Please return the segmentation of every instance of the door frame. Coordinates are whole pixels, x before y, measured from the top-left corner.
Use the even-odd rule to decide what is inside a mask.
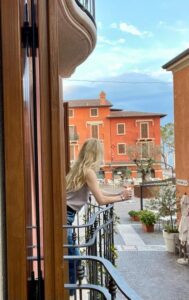
[[[45,285],[45,300],[57,300],[68,299],[68,295],[63,286],[68,274],[67,269],[63,261],[63,241],[67,238],[63,234],[62,225],[66,219],[65,182],[65,145],[67,142],[64,136],[64,115],[62,101],[59,96],[59,75],[58,48],[58,0],[53,0],[49,1],[41,0],[38,3],[39,60],[40,104],[41,140],[42,196],[43,218],[44,253]],[[9,300],[27,300],[26,248],[27,244],[26,239],[26,223],[25,214],[26,210],[25,191],[24,142],[23,106],[22,83],[22,76],[21,39],[20,8],[23,3],[21,0],[1,0],[1,15],[2,55],[3,88],[4,110],[5,162],[5,187],[6,209],[6,223],[7,229],[6,233],[7,245],[7,288]]]

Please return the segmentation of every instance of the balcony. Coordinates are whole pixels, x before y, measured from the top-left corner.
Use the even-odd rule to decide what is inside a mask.
[[[114,266],[115,264],[116,250],[114,246],[114,229],[115,217],[112,204],[105,207],[101,207],[95,204],[95,203],[90,196],[89,202],[85,209],[85,211],[82,216],[77,215],[76,225],[64,225],[62,230],[70,231],[71,229],[72,244],[65,244],[64,247],[71,251],[75,248],[80,249],[81,255],[65,255],[63,259],[74,265],[75,278],[77,278],[77,283],[65,283],[64,287],[75,292],[75,299],[79,300],[86,299],[94,300],[99,299],[99,300],[106,299],[119,299],[142,300],[133,289],[130,288],[125,280],[121,276]],[[81,220],[83,220],[81,225],[80,226]]]
[[[70,77],[75,70],[77,66],[84,62],[91,53],[95,47],[97,38],[96,26],[95,21],[95,0],[58,0],[59,5],[58,16],[58,28],[59,50],[59,73],[61,77],[65,78]]]
[[[78,5],[87,13],[94,23],[95,23],[95,0],[75,0]]]

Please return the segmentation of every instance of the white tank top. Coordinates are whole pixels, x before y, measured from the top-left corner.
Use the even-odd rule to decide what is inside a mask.
[[[87,202],[89,198],[89,189],[87,185],[88,184],[84,184],[79,190],[75,191],[67,192],[66,196],[67,204],[70,207],[74,210],[78,212]]]

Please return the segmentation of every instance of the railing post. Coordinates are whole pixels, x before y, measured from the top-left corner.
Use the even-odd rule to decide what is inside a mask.
[[[143,210],[143,186],[141,183],[140,188],[140,198],[141,210]]]
[[[112,300],[116,299],[116,294],[117,288],[115,283],[113,279],[111,278],[110,277],[109,286],[109,291],[111,295],[112,299]]]

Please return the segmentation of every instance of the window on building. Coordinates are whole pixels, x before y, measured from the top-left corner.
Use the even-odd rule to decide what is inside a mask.
[[[118,144],[117,148],[118,146],[118,154],[121,155],[125,155],[126,153],[126,144],[122,143]]]
[[[75,159],[75,145],[72,145],[71,143],[70,148],[70,161],[74,161]]]
[[[117,135],[124,135],[125,133],[125,124],[124,123],[120,123],[118,124],[117,125]]]
[[[69,109],[68,112],[68,114],[70,118],[73,117],[74,117],[74,110],[73,109]]]
[[[147,143],[141,143],[141,154],[142,158],[148,158],[149,156],[149,144]]]
[[[95,117],[98,116],[98,109],[96,108],[91,108],[90,111],[90,115],[91,117]]]
[[[100,126],[96,125],[91,125],[91,137],[93,138],[97,138],[98,140],[99,136],[99,128],[98,127]]]
[[[77,129],[75,125],[69,125],[69,136],[70,140],[78,140],[78,138]]]
[[[144,138],[148,138],[149,136],[148,132],[149,134],[149,124],[147,123],[141,123],[140,126],[140,134],[141,136],[139,137]]]

